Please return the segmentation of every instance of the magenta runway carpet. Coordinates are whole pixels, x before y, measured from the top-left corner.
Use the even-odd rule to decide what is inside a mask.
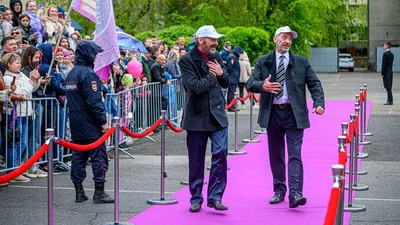
[[[229,207],[229,211],[218,212],[203,205],[202,211],[198,213],[190,213],[188,209],[190,205],[189,201],[190,197],[188,186],[170,196],[179,200],[177,205],[153,206],[128,221],[138,225],[215,225],[219,224],[240,225],[270,225],[288,225],[292,224],[301,225],[323,225],[331,188],[333,183],[331,165],[337,163],[338,159],[337,137],[341,131],[341,122],[349,122],[349,115],[354,112],[354,101],[326,101],[326,113],[322,116],[310,114],[311,127],[305,131],[302,153],[304,168],[304,195],[308,200],[306,206],[293,209],[288,208],[288,197],[279,205],[269,205],[269,199],[273,196],[272,177],[269,165],[267,143],[267,135],[257,136],[262,142],[247,144],[242,149],[248,151],[246,155],[233,156],[227,161],[231,168],[228,172],[228,185],[222,202]],[[345,224],[349,224],[350,214],[345,214]],[[369,118],[372,103],[368,102],[368,117]],[[206,184],[203,190],[204,199],[206,199]],[[313,105],[309,104],[309,111]]]

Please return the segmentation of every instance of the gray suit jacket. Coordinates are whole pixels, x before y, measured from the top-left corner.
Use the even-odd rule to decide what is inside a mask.
[[[310,92],[314,103],[314,107],[320,106],[324,108],[324,95],[322,86],[320,81],[311,67],[307,59],[303,57],[295,55],[290,52],[290,60],[285,75],[287,90],[296,121],[298,129],[304,129],[310,127],[306,98],[306,85]],[[265,79],[271,74],[271,78],[270,82],[276,82],[276,56],[275,52],[260,57],[256,64],[254,71],[246,84],[248,91],[255,93],[261,93],[260,109],[258,119],[258,124],[264,128],[268,128],[270,117],[271,109],[275,95],[271,93],[263,91],[262,87]]]

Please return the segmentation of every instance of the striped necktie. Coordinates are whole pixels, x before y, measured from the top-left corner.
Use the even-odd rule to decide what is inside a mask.
[[[277,95],[276,96],[277,99],[279,99],[283,96],[283,92],[285,76],[285,69],[284,62],[285,56],[283,55],[279,56],[280,60],[278,67],[277,78],[277,82],[281,83],[280,84],[280,89]]]

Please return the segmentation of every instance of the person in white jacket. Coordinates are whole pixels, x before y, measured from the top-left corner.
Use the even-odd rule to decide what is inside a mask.
[[[30,117],[34,117],[34,111],[32,107],[32,102],[25,100],[32,98],[32,94],[39,86],[39,73],[36,69],[30,73],[29,78],[21,72],[21,57],[15,53],[7,53],[2,57],[1,62],[6,71],[4,75],[4,82],[7,90],[15,84],[16,89],[10,96],[11,101],[10,104],[6,104],[8,108],[5,109],[8,116],[9,125],[7,124],[9,131],[7,132],[12,132],[12,139],[8,142],[7,151],[7,168],[12,168],[20,165],[21,161],[21,157],[25,155],[27,143],[27,124]],[[28,182],[30,179],[21,175],[14,180],[17,182]],[[19,135],[14,133],[19,130]],[[16,143],[9,143],[13,141],[14,139]],[[14,138],[18,136],[21,138]]]
[[[244,89],[245,84],[249,78],[251,74],[251,68],[248,56],[247,55],[244,51],[243,54],[241,54],[239,58],[240,70],[240,77],[238,87],[239,85],[239,94],[240,98],[243,98],[244,96]],[[245,102],[243,101],[241,101],[241,108],[244,109],[245,107]]]

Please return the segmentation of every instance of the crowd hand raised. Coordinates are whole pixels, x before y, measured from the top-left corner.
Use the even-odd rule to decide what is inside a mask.
[[[166,82],[167,87],[168,86],[170,85],[170,81],[168,79]]]
[[[36,69],[30,72],[30,79],[31,81],[36,83],[38,81],[39,77],[39,73],[37,69]]]
[[[272,93],[273,94],[278,94],[279,91],[281,86],[280,86],[279,82],[270,82],[271,76],[270,74],[265,80],[262,87],[263,89],[263,91]]]
[[[27,41],[23,41],[25,42],[21,44],[21,48],[24,50],[25,50],[29,47],[29,43]]]
[[[314,107],[312,113],[316,113],[316,114],[320,115],[324,114],[324,109],[320,106],[319,106],[315,108]]]
[[[217,61],[218,60],[214,60],[214,62],[210,61],[207,62],[208,68],[209,66],[209,71],[215,75],[217,76],[221,76],[223,75],[223,71],[220,65]]]
[[[14,92],[15,92],[16,88],[16,86],[17,85],[13,84],[8,91],[8,93],[9,95]]]
[[[105,133],[109,130],[109,127],[107,123],[103,125],[101,125],[102,129],[102,132]]]

